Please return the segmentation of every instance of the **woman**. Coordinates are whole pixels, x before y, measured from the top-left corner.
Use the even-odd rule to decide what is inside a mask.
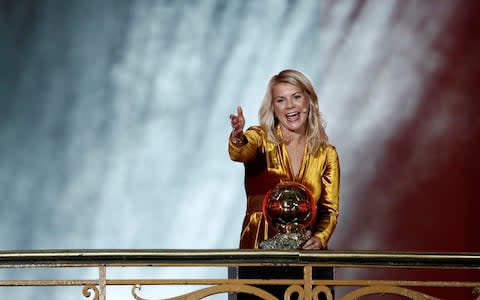
[[[241,249],[258,249],[260,243],[276,234],[275,230],[266,224],[262,211],[262,201],[265,194],[280,182],[295,181],[305,185],[312,193],[317,204],[317,220],[307,232],[309,239],[302,248],[314,250],[327,249],[328,242],[335,228],[339,211],[339,185],[340,173],[338,156],[335,147],[329,144],[320,112],[316,93],[309,79],[303,74],[295,70],[284,70],[271,78],[262,104],[259,111],[260,126],[252,126],[244,132],[245,121],[241,107],[237,107],[237,114],[229,115],[233,129],[229,138],[229,155],[232,160],[245,163],[245,188],[247,196],[247,209],[242,228],[240,243]]]
[[[229,138],[229,153],[232,160],[245,163],[245,188],[247,196],[247,209],[242,228],[240,240],[240,249],[258,249],[261,242],[270,238],[276,234],[275,230],[266,223],[262,211],[262,201],[267,192],[281,182],[294,181],[301,183],[309,189],[317,204],[317,218],[306,234],[310,237],[301,248],[315,250],[327,249],[328,242],[335,228],[339,211],[339,184],[340,174],[338,157],[335,147],[329,144],[319,109],[317,96],[311,83],[305,75],[295,70],[284,70],[271,78],[259,112],[260,126],[252,126],[244,132],[245,121],[241,107],[237,107],[237,114],[230,117],[233,129]],[[237,278],[253,278],[282,279],[303,278],[303,271],[301,267],[246,267],[238,268]],[[313,279],[333,279],[333,268],[313,268]],[[282,300],[287,286],[275,285],[258,286]],[[236,299],[257,299],[249,295],[239,293]],[[326,299],[326,295],[321,294],[319,299]]]

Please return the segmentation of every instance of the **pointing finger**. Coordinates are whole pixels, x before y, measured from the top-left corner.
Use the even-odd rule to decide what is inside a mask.
[[[243,118],[243,111],[240,105],[239,107],[238,105],[237,110],[237,114],[238,116]]]

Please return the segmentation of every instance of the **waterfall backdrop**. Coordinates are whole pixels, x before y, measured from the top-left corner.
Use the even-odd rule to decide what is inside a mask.
[[[475,177],[480,169],[478,155],[480,126],[476,101],[480,85],[480,45],[477,30],[480,26],[480,7],[477,1],[275,1],[234,1],[212,0],[199,1],[55,0],[1,0],[0,5],[0,249],[96,249],[107,248],[134,249],[198,249],[237,248],[246,203],[243,188],[243,166],[228,158],[229,115],[242,105],[247,127],[258,123],[257,113],[269,78],[283,69],[294,68],[308,75],[317,89],[329,136],[339,153],[342,173],[339,223],[329,246],[332,250],[450,251],[480,251],[478,190]],[[34,289],[5,288],[1,294],[17,299],[73,299],[57,289],[49,290],[45,296]],[[163,288],[149,296],[164,298],[180,294],[180,288]],[[338,269],[337,276],[353,277],[367,273]],[[213,269],[197,276],[226,276],[226,270]],[[171,269],[159,275],[184,277],[183,270]],[[112,290],[108,295],[120,299],[129,295]],[[16,271],[3,272],[2,278],[11,277]],[[467,280],[478,274],[461,273]]]

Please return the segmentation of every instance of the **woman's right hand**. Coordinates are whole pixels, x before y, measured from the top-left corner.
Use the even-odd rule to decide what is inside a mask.
[[[236,145],[240,145],[244,144],[244,137],[243,130],[245,123],[245,121],[242,108],[239,105],[237,108],[237,115],[231,114],[230,115],[231,124],[232,128],[232,132],[230,136],[231,142]]]

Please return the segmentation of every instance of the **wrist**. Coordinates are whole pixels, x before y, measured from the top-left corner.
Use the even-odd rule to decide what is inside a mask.
[[[321,247],[322,249],[326,249],[327,245],[327,242],[325,238],[322,233],[316,232],[313,236],[317,238],[320,242],[321,243]]]
[[[242,146],[246,144],[246,140],[244,135],[243,135],[240,137],[238,137],[231,135],[230,140],[231,143],[236,146]]]

